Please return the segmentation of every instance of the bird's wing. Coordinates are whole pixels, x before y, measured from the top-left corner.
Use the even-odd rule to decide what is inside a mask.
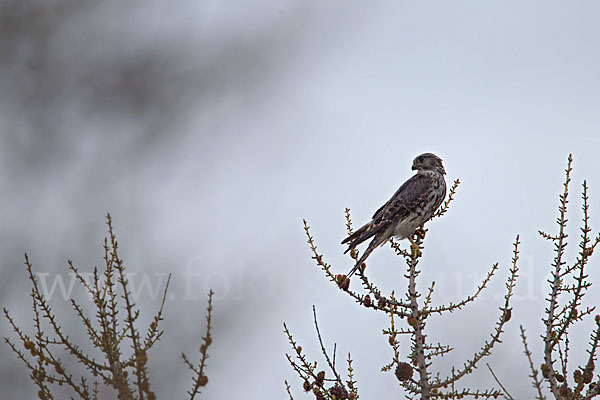
[[[432,185],[432,178],[423,174],[416,174],[406,181],[396,192],[388,202],[384,204],[381,208],[377,210],[373,216],[373,223],[377,225],[382,222],[388,220],[395,220],[406,216],[414,208],[415,204],[420,203],[422,198],[427,193],[427,189]]]

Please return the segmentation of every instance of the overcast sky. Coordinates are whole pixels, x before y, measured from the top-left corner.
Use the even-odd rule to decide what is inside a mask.
[[[289,347],[281,327],[284,320],[310,356],[323,364],[312,322],[312,304],[316,305],[327,346],[337,343],[340,360],[352,351],[361,396],[368,399],[401,392],[394,374],[378,372],[393,356],[381,329],[389,327],[386,317],[360,307],[329,283],[310,258],[301,222],[306,217],[324,257],[341,274],[353,266],[339,243],[345,236],[344,207],[350,207],[356,225],[364,224],[411,174],[411,160],[422,152],[434,152],[444,160],[448,183],[459,177],[462,183],[449,214],[430,223],[419,284],[422,291],[436,280],[435,302],[444,303],[469,295],[494,262],[500,262],[500,271],[481,300],[449,318],[430,322],[428,339],[457,348],[438,365],[445,374],[450,364],[460,365],[488,339],[496,320],[516,234],[521,234],[521,274],[512,318],[502,342],[488,361],[515,398],[533,398],[518,331],[519,324],[526,326],[537,365],[542,362],[539,338],[552,245],[538,236],[538,229],[555,232],[558,200],[568,153],[574,156],[570,229],[572,246],[566,256],[573,260],[580,212],[580,186],[585,178],[590,185],[592,228],[600,228],[600,174],[596,165],[600,143],[600,5],[593,1],[414,2],[220,1],[3,1],[0,12],[0,185],[3,194],[0,299],[22,325],[32,329],[23,253],[28,252],[37,272],[47,273],[48,284],[61,275],[68,285],[67,258],[86,272],[101,264],[105,213],[111,212],[124,259],[135,284],[164,285],[164,274],[174,273],[163,338],[150,358],[156,393],[162,398],[183,398],[191,380],[178,357],[182,350],[193,356],[203,334],[206,291],[215,289],[213,342],[208,363],[205,398],[285,399],[283,379],[290,381],[297,398],[304,398],[301,382],[284,360]],[[370,256],[370,278],[385,290],[405,291],[404,264],[384,247]],[[13,398],[32,397],[37,391],[6,345],[0,346],[1,388]],[[159,305],[151,291],[138,285],[142,318],[148,322]],[[63,321],[84,344],[58,288],[51,298]],[[494,384],[484,367],[468,379],[483,390]],[[585,342],[593,324],[589,321],[573,332],[572,343]],[[592,282],[600,285],[599,260],[589,265]],[[572,366],[585,357],[583,346],[573,345]],[[591,289],[588,304],[600,303],[599,291]],[[1,323],[2,336],[12,335],[6,323]],[[402,344],[402,356],[409,353],[408,343]]]

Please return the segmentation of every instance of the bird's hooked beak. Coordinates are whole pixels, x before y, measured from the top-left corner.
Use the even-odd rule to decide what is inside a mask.
[[[411,168],[411,170],[417,170],[417,168],[415,164],[413,164]]]

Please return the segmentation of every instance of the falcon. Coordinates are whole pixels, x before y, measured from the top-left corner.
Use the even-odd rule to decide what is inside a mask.
[[[396,192],[389,201],[377,210],[370,221],[343,240],[341,244],[348,244],[349,246],[345,253],[354,249],[360,244],[373,237],[364,254],[363,254],[349,273],[348,277],[352,276],[363,263],[375,248],[387,242],[390,238],[395,237],[400,240],[407,238],[411,243],[414,252],[418,251],[418,247],[412,238],[416,230],[431,218],[442,202],[446,194],[446,183],[444,177],[446,173],[440,158],[433,153],[425,153],[418,156],[413,160],[412,169],[418,172],[405,182]]]

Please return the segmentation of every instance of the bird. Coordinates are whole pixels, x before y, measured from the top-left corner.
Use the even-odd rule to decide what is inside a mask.
[[[414,252],[418,252],[418,247],[412,238],[416,230],[431,218],[443,201],[446,195],[446,184],[444,176],[446,172],[440,158],[432,153],[424,153],[413,159],[412,170],[418,171],[403,184],[387,202],[374,213],[372,220],[364,225],[344,239],[341,243],[350,245],[344,254],[354,249],[360,244],[373,237],[364,253],[359,259],[347,276],[351,277],[364,262],[374,249],[387,242],[390,238],[395,237],[400,240],[407,238],[411,243]]]

